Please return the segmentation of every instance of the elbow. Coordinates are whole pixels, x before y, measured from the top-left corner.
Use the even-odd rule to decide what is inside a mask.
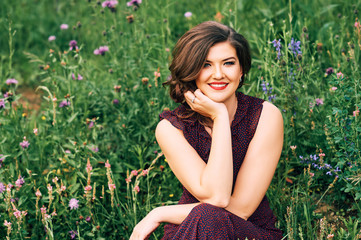
[[[230,202],[230,197],[229,197],[223,196],[225,197],[221,197],[213,198],[202,201],[201,202],[210,204],[217,207],[222,208],[227,208]]]

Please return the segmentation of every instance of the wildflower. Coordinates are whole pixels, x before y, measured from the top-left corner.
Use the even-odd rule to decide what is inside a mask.
[[[127,1],[127,5],[128,7],[133,6],[139,7],[139,6],[142,2],[142,0],[132,0],[128,2]]]
[[[68,24],[61,24],[60,27],[61,30],[65,30],[69,28]]]
[[[338,72],[336,75],[338,79],[342,79],[344,76],[342,72]]]
[[[23,178],[24,177],[19,176],[19,177],[16,181],[15,183],[16,187],[21,188],[19,187],[23,187],[22,186],[25,182]]]
[[[328,234],[327,239],[332,239],[334,236],[334,234]]]
[[[334,74],[334,69],[331,67],[330,67],[326,69],[325,76],[328,76],[332,74],[333,72]]]
[[[72,73],[71,76],[73,80],[77,80],[76,79],[80,81],[81,80],[83,80],[83,76],[79,74],[77,74],[77,78],[76,78],[74,73]]]
[[[129,175],[129,177],[125,179],[126,183],[130,183],[131,181],[131,177]]]
[[[70,105],[70,102],[68,100],[64,100],[59,103],[59,107],[62,108]]]
[[[6,189],[5,184],[1,182],[0,183],[0,194],[4,192]]]
[[[325,155],[325,153],[320,153],[319,156],[321,158],[323,158]]]
[[[38,133],[38,128],[34,128],[33,131],[33,132],[37,137]]]
[[[92,190],[92,186],[91,185],[87,185],[84,189],[86,192],[87,190],[87,192]]]
[[[107,160],[105,164],[106,169],[107,168],[110,168],[112,166],[109,164],[109,160]]]
[[[138,185],[136,185],[133,190],[137,193],[139,193],[140,189]]]
[[[11,228],[11,222],[7,222],[7,220],[4,221],[4,226],[9,227],[7,228]]]
[[[114,99],[113,102],[114,105],[118,105],[119,104],[119,100],[118,99]]]
[[[56,177],[55,176],[52,180],[53,183],[57,183],[58,182],[58,178]]]
[[[90,121],[88,127],[90,129],[94,127],[94,122],[92,121]]]
[[[154,75],[157,79],[158,78],[161,76],[160,72],[156,71],[155,70]]]
[[[269,85],[269,83],[267,83],[264,81],[261,83],[262,89],[267,96],[268,94],[268,99],[270,102],[274,100],[276,98],[276,94],[271,95],[273,89],[272,87],[268,87]]]
[[[74,198],[72,198],[69,202],[69,206],[71,210],[76,209],[80,208],[79,207],[78,201],[79,202],[80,201]]]
[[[69,232],[71,239],[75,239],[75,238],[78,234],[78,232],[73,230],[69,231]]]
[[[357,109],[358,110],[353,111],[353,115],[354,117],[359,116],[359,112],[361,112]]]
[[[301,42],[299,41],[294,41],[294,40],[292,37],[290,44],[289,43],[288,47],[293,53],[295,57],[298,55],[302,55],[302,52],[300,46]]]
[[[275,38],[272,42],[274,47],[276,48],[277,54],[277,58],[280,59],[281,54],[282,56],[281,51],[282,46],[281,43],[281,39],[277,40]]]
[[[49,183],[47,186],[48,191],[51,192],[52,192],[52,188],[53,189],[51,185]]]
[[[136,170],[132,170],[131,173],[131,175],[136,176],[138,175],[138,171]]]
[[[104,55],[106,54],[104,53],[109,51],[109,47],[107,46],[100,46],[99,48],[95,49],[93,53],[96,55]]]
[[[361,25],[357,20],[354,25],[354,27],[359,28],[357,27],[361,27]]]
[[[144,176],[145,176],[149,173],[149,169],[145,169],[147,170],[143,170],[141,175]]]
[[[37,197],[41,197],[42,195],[39,189],[38,188],[35,194]]]
[[[120,92],[121,86],[122,85],[115,85],[114,88],[115,92]]]
[[[19,145],[23,148],[23,150],[26,148],[28,148],[30,144],[26,139],[25,135],[24,137],[24,140],[22,142],[21,141]]]
[[[18,83],[18,81],[17,80],[12,78],[13,79],[7,79],[6,82],[7,85],[11,85],[12,84],[17,85]]]
[[[90,149],[94,152],[98,152],[99,150],[100,149],[96,146],[95,146],[91,148]]]
[[[4,99],[0,99],[0,109],[5,108],[5,103]]]
[[[108,186],[110,190],[115,189],[116,189],[116,188],[115,184],[110,184],[112,183],[108,184]]]
[[[336,91],[337,89],[337,87],[332,87],[331,89],[332,91]]]
[[[314,173],[310,172],[309,173],[312,178],[314,175]]]
[[[115,0],[111,0],[109,1],[105,1],[102,3],[102,7],[104,8],[106,7],[111,8],[115,8],[115,7],[118,3],[119,2]]]
[[[92,221],[91,220],[91,217],[89,216],[87,216],[85,220],[88,222]]]
[[[189,11],[185,13],[184,16],[189,19],[190,18],[192,17],[192,12],[189,12]]]
[[[18,219],[21,218],[21,211],[17,210],[14,212],[14,216]]]
[[[45,208],[44,204],[42,208],[40,208],[42,214],[45,214],[46,212],[46,206]]]
[[[56,40],[56,37],[53,35],[52,35],[48,37],[48,41],[50,42]]]
[[[126,17],[126,18],[129,23],[133,23],[134,22],[134,18],[133,14]]]
[[[298,147],[294,145],[295,146],[290,146],[291,150],[293,151]]]
[[[323,105],[323,99],[317,98],[315,100],[317,106],[322,105]]]
[[[71,40],[69,43],[70,48],[69,49],[70,51],[74,49],[78,50],[77,41],[75,40]]]

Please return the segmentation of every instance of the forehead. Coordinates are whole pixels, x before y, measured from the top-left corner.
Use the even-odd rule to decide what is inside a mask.
[[[207,59],[205,60],[221,60],[232,57],[237,58],[237,53],[235,48],[228,42],[219,42],[221,43],[217,43],[210,48],[208,53],[207,55]]]

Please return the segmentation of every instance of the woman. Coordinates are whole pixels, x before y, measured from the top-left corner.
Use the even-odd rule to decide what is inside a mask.
[[[156,129],[156,138],[172,170],[184,187],[184,191],[178,205],[157,207],[153,210],[134,228],[131,239],[146,239],[162,222],[166,222],[164,239],[282,239],[282,232],[274,226],[276,219],[270,208],[265,194],[274,174],[281,153],[283,142],[283,120],[280,111],[273,105],[260,99],[244,95],[236,90],[243,85],[244,78],[251,66],[251,58],[248,44],[245,38],[229,27],[219,23],[210,21],[202,23],[185,33],[178,41],[173,52],[173,60],[170,66],[171,79],[164,84],[170,87],[170,95],[174,101],[182,104],[173,111],[165,111],[160,116],[161,120]]]

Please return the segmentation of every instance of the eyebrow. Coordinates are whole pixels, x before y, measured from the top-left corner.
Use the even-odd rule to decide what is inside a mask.
[[[229,57],[222,60],[223,61],[227,61],[233,59],[231,60],[236,60],[236,58],[234,57]],[[204,62],[211,62],[213,61],[207,60]]]

